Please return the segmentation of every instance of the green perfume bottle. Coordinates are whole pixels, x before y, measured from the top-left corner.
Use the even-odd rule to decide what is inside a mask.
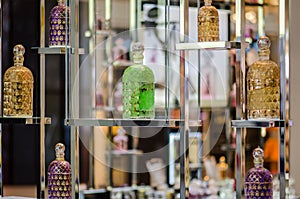
[[[143,65],[143,57],[144,47],[140,42],[134,43],[132,47],[133,65],[128,67],[124,72],[122,79],[122,83],[123,85],[122,90],[123,118],[128,119],[149,119],[154,118],[155,114],[154,103],[154,75],[151,69],[147,66]]]

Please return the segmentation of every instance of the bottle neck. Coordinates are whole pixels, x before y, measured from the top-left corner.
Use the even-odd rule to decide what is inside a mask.
[[[211,6],[212,2],[212,0],[205,0],[205,6]]]
[[[143,64],[143,60],[144,56],[141,54],[136,54],[138,55],[133,55],[133,60],[134,64]]]
[[[261,61],[270,60],[270,50],[263,50],[258,52],[259,60]]]
[[[65,6],[65,0],[58,0],[58,5],[61,6]]]
[[[14,66],[23,66],[24,58],[22,55],[15,55],[14,58],[13,62],[14,60]]]
[[[56,154],[56,160],[64,161],[64,153],[62,154]]]
[[[263,166],[263,162],[258,162],[260,163],[254,163],[254,167],[257,168],[262,168]]]

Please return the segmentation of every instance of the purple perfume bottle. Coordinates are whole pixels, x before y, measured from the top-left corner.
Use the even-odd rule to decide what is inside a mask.
[[[55,146],[56,155],[56,159],[50,163],[49,167],[48,168],[48,198],[51,199],[58,199],[56,198],[65,199],[71,199],[71,166],[69,162],[65,161],[64,156],[65,147],[63,144],[59,143]]]
[[[70,14],[70,10],[68,6],[66,6],[65,0],[58,0],[58,5],[51,9],[49,21],[50,21],[49,34],[49,47],[63,47],[67,45],[69,45],[69,25],[70,21],[69,20]]]
[[[264,155],[264,151],[259,147],[255,149],[254,149],[253,153],[254,163],[254,168],[250,169],[247,174],[247,176],[245,182],[245,198],[248,199],[272,199],[273,195],[272,182],[273,178],[271,173],[270,172],[270,171],[263,167]]]

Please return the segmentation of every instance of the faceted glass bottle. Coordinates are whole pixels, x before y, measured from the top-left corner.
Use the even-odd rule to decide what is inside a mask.
[[[200,8],[198,12],[198,42],[215,41],[219,41],[219,15],[217,9],[213,6],[211,5],[212,1],[213,0],[204,0],[205,4],[205,5]]]
[[[155,113],[154,106],[154,75],[151,69],[143,64],[143,60],[144,56],[143,57],[144,46],[140,43],[134,43],[132,47],[133,60],[134,64],[125,70],[122,79],[122,85],[123,83],[122,92],[123,96],[122,100],[123,108],[123,118],[131,119],[144,118],[154,118]]]
[[[34,79],[31,71],[27,67],[23,66],[25,50],[23,46],[19,44],[13,48],[14,58],[14,66],[10,67],[4,74],[3,82],[3,116],[10,117],[32,117],[33,113],[33,87]]]
[[[56,159],[50,163],[50,164],[48,168],[48,198],[51,199],[55,199],[59,198],[64,199],[71,199],[71,188],[72,184],[71,179],[71,166],[69,162],[65,161],[64,156],[65,147],[62,143],[58,143],[55,147],[56,155]]]
[[[66,6],[65,0],[58,0],[58,5],[51,9],[49,21],[50,21],[49,34],[49,47],[63,47],[67,45],[69,45],[69,32],[70,32],[69,28],[69,24],[70,10],[68,6]]]
[[[270,53],[270,47],[271,43],[268,37],[264,36],[259,38],[258,43],[258,52],[259,60],[255,62],[249,68],[247,72],[247,119],[280,119],[280,69],[277,64],[269,59]]]
[[[250,169],[247,174],[245,181],[245,198],[248,199],[272,199],[273,195],[273,179],[272,175],[269,170],[268,170],[263,167],[264,155],[264,151],[259,147],[255,149],[254,149],[253,153],[254,163],[254,168]]]

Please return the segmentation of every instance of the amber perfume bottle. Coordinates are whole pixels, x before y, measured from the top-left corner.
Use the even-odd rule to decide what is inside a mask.
[[[124,72],[122,79],[122,83],[123,85],[122,90],[123,118],[131,119],[146,118],[154,118],[155,113],[154,108],[154,75],[151,69],[147,66],[143,65],[143,58],[144,46],[140,43],[134,43],[132,47],[132,52],[134,65],[128,67]]]
[[[219,160],[219,164],[218,162],[217,167],[219,170],[219,176],[220,180],[224,180],[227,176],[228,164],[226,162],[226,158],[223,156],[221,156]]]
[[[50,21],[49,34],[49,47],[65,47],[63,46],[69,45],[69,31],[70,33],[69,27],[70,10],[68,6],[66,5],[65,0],[58,0],[58,5],[51,9],[49,20]]]
[[[254,165],[254,167],[248,171],[245,181],[245,198],[248,199],[272,199],[273,195],[273,179],[272,175],[269,170],[263,167],[264,155],[264,151],[259,147],[255,149],[254,148],[253,155],[252,153],[254,160],[253,159]]]
[[[277,64],[269,59],[270,55],[270,47],[271,43],[268,37],[263,36],[258,39],[258,54],[259,60],[253,63],[249,68],[247,72],[247,119],[280,119],[280,69]]]
[[[62,143],[58,143],[55,147],[56,155],[56,159],[50,163],[50,164],[48,168],[48,198],[51,199],[55,199],[59,198],[64,199],[71,199],[71,186],[72,188],[71,179],[71,166],[69,162],[65,161],[64,156],[65,147]]]
[[[13,50],[14,56],[14,66],[8,68],[4,74],[3,82],[3,117],[32,117],[33,113],[33,87],[34,79],[31,71],[27,67],[23,66],[25,49],[22,45],[18,44],[18,45],[14,46]]]
[[[198,41],[200,42],[215,41],[219,41],[219,15],[217,10],[214,6],[210,5],[212,4],[212,0],[204,0],[205,4],[205,5],[200,8],[198,12]]]

